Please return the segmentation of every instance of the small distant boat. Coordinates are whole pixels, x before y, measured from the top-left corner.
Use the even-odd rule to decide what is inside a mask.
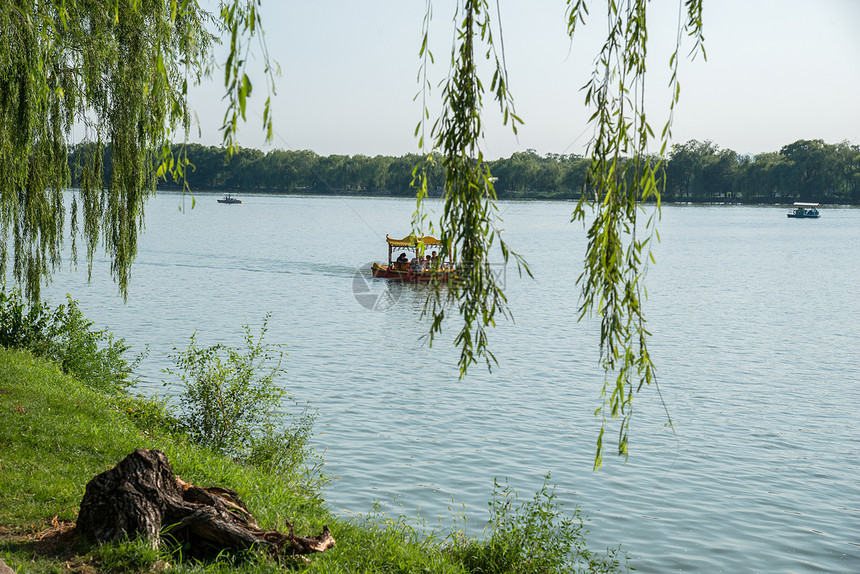
[[[229,204],[240,204],[244,203],[240,199],[233,197],[232,196],[228,194],[228,195],[221,199],[217,199],[218,203]]]
[[[795,208],[793,212],[787,214],[787,218],[819,218],[820,214],[818,208],[821,204],[817,203],[812,203],[796,202],[793,204]]]
[[[445,263],[437,259],[431,258],[422,262],[417,261],[421,246],[429,247],[442,245],[439,239],[426,235],[419,239],[412,235],[399,239],[390,238],[387,234],[386,239],[388,246],[388,265],[373,263],[371,269],[373,277],[410,282],[428,282],[434,279],[445,281],[456,272],[451,263]],[[392,258],[394,249],[414,252],[414,256],[412,262],[403,252],[397,261]]]

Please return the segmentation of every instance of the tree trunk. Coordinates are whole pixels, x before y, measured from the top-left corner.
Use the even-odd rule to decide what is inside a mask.
[[[77,530],[92,541],[103,542],[140,536],[149,540],[154,547],[158,546],[161,531],[191,543],[192,549],[202,541],[221,548],[248,548],[256,544],[278,554],[304,554],[323,551],[336,544],[327,526],[319,536],[305,538],[294,535],[292,526],[288,521],[289,533],[262,530],[235,490],[219,487],[203,488],[187,484],[174,474],[165,454],[159,450],[136,449],[115,467],[96,476],[87,484],[76,525]]]

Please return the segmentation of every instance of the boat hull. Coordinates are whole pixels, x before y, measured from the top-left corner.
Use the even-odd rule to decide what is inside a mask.
[[[411,272],[413,271],[393,269],[386,265],[382,265],[375,263],[371,267],[372,277],[400,281],[420,283],[429,282],[432,280],[447,281],[452,274],[451,270],[434,270]]]
[[[808,219],[820,218],[820,214],[804,214],[802,215],[798,214],[790,213],[786,215],[789,218],[796,218],[803,219],[810,218]]]

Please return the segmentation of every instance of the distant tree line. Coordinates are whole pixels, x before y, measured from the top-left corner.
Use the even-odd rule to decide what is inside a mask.
[[[778,152],[749,156],[710,143],[692,140],[675,146],[663,165],[665,178],[662,200],[669,202],[696,202],[781,203],[799,200],[827,203],[860,203],[860,147],[848,143],[828,144],[820,140],[801,140],[785,146]],[[187,184],[193,190],[346,193],[406,196],[415,193],[411,186],[413,168],[423,160],[422,155],[410,154],[398,157],[353,155],[321,156],[311,151],[274,150],[266,153],[255,149],[242,148],[229,157],[222,148],[190,144],[184,150],[190,164],[186,170]],[[500,198],[577,199],[585,188],[589,160],[578,155],[548,154],[540,156],[533,149],[487,163],[491,174],[498,178],[496,190]],[[427,165],[428,187],[439,195],[443,193],[444,173],[439,159],[432,155]],[[73,149],[70,158],[73,187],[78,185],[84,146],[92,144],[82,144]],[[159,189],[181,189],[181,184],[162,180]],[[104,153],[105,170],[109,171],[111,152],[109,146]],[[176,158],[183,152],[181,146],[173,146]]]
[[[822,140],[800,140],[785,146],[777,153],[766,153],[753,156],[742,156],[729,149],[721,150],[711,142],[700,142],[693,140],[681,145],[676,145],[666,165],[666,187],[662,198],[667,201],[709,202],[727,199],[748,203],[776,203],[800,200],[827,203],[860,203],[860,146],[843,143],[827,144]]]

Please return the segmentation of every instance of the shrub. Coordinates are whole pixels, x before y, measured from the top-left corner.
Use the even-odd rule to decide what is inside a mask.
[[[171,356],[175,368],[166,368],[164,372],[178,378],[181,386],[178,418],[193,441],[236,460],[283,474],[306,473],[313,454],[309,444],[314,417],[307,409],[297,415],[286,417],[289,424],[282,426],[283,401],[295,401],[276,381],[286,372],[282,367],[284,354],[282,346],[263,343],[270,314],[266,314],[259,336],[254,337],[248,325],[244,325],[245,350],[241,350],[220,343],[200,348],[194,333],[186,349],[174,347]]]
[[[455,533],[451,552],[469,572],[479,572],[483,574],[507,573],[516,574],[581,572],[612,573],[627,570],[627,562],[619,548],[609,549],[606,554],[597,554],[590,551],[586,543],[584,521],[577,507],[572,517],[566,516],[560,511],[554,490],[548,487],[549,474],[543,485],[531,501],[518,503],[517,492],[506,483],[503,487],[496,480],[490,510],[489,536],[483,539],[471,539]]]
[[[26,303],[18,289],[10,292],[0,291],[0,344],[8,348],[26,349],[38,356],[56,362],[64,372],[73,375],[94,387],[107,391],[116,391],[125,389],[133,383],[129,375],[142,356],[129,363],[125,358],[128,348],[123,339],[116,339],[108,329],[93,330],[93,322],[85,318],[76,301],[67,294],[67,303],[51,310],[46,302]]]
[[[53,323],[51,312],[46,303],[42,302],[29,304],[25,302],[19,290],[14,290],[10,292],[0,291],[0,344],[8,348],[21,349],[28,349],[38,355],[42,356],[45,343],[51,336],[50,327]]]

